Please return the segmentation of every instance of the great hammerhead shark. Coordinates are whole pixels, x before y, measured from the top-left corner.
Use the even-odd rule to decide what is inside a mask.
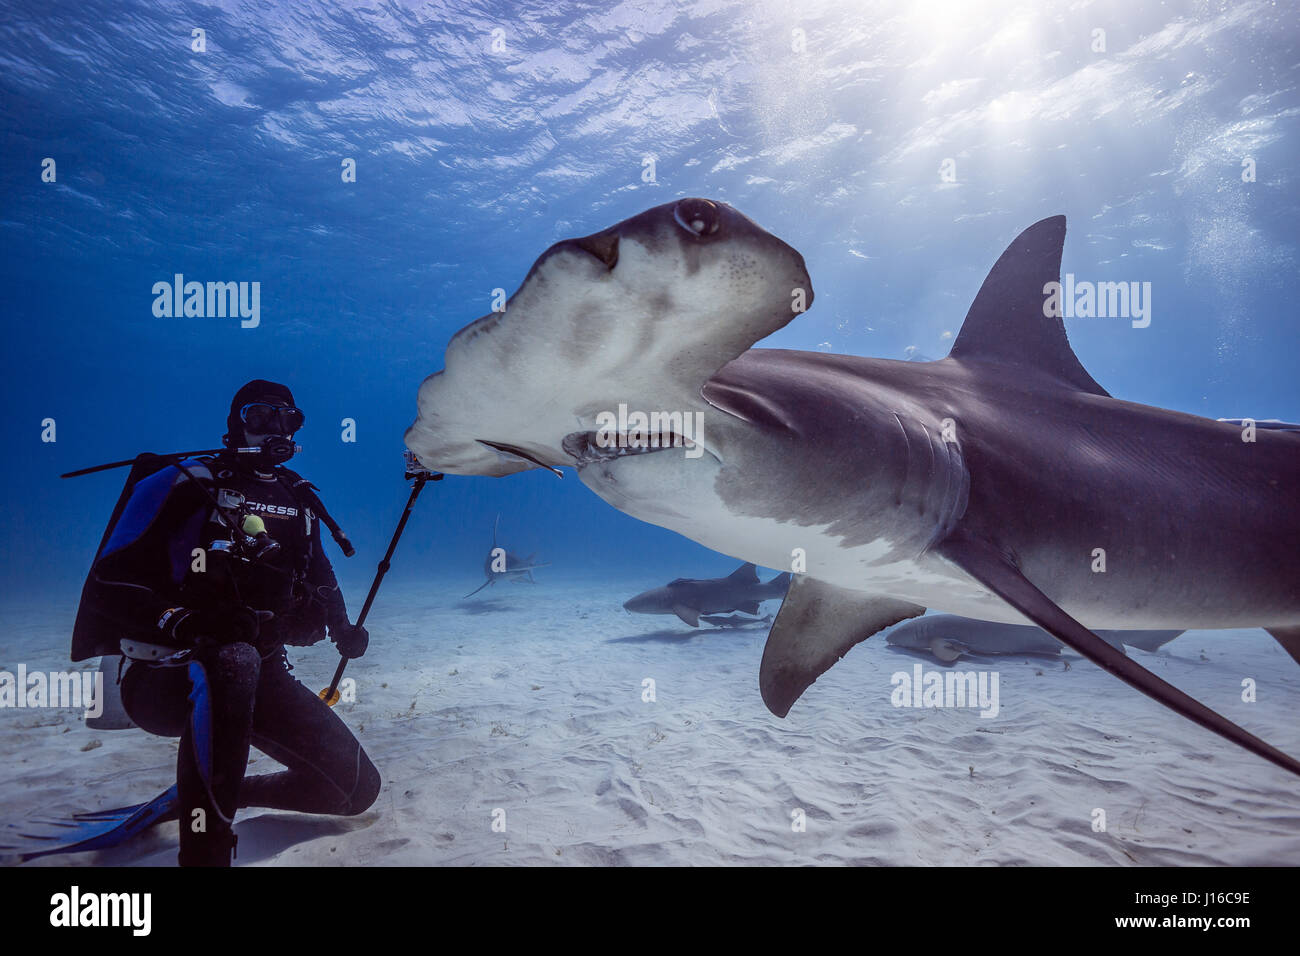
[[[498,515],[494,523],[492,544],[484,560],[485,583],[463,597],[468,598],[478,593],[487,587],[503,580],[535,582],[532,571],[549,565],[534,563],[535,553],[523,558],[498,546],[497,537],[500,516]]]
[[[425,380],[406,443],[426,467],[457,474],[502,475],[536,467],[575,466],[583,483],[616,508],[743,560],[797,572],[766,643],[758,684],[769,710],[782,717],[811,684],[859,641],[929,608],[984,620],[1037,625],[1101,667],[1184,716],[1299,775],[1300,763],[1183,693],[1098,637],[1091,629],[1205,629],[1262,626],[1300,661],[1300,433],[1226,423],[1113,398],[1085,371],[1069,345],[1056,298],[1067,223],[1062,215],[1037,221],[1014,240],[989,272],[946,359],[916,362],[750,347],[812,303],[811,284],[800,253],[723,203],[688,198],[648,210],[599,233],[553,245],[536,263],[504,312],[478,319],[451,338],[444,370]],[[608,431],[614,408],[659,415],[668,441],[648,443]]]

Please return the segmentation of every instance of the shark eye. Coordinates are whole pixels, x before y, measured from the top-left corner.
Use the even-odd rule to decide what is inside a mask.
[[[699,199],[686,199],[677,204],[674,210],[674,219],[684,229],[697,238],[709,236],[717,232],[720,224],[720,212],[715,204],[707,200]]]

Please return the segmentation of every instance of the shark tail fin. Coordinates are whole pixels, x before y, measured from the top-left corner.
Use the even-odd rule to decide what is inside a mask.
[[[1059,309],[1052,309],[1048,284],[1056,283],[1056,303],[1061,301],[1060,270],[1066,226],[1066,218],[1059,214],[1031,225],[1012,241],[987,275],[966,316],[950,352],[951,359],[984,361],[1012,367],[1031,367],[1056,378],[1067,387],[1107,397],[1108,393],[1089,375],[1071,349]]]

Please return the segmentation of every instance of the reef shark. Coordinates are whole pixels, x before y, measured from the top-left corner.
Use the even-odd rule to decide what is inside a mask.
[[[712,579],[676,579],[664,586],[643,592],[626,601],[623,606],[629,612],[649,614],[674,614],[691,627],[698,627],[701,616],[739,610],[757,616],[760,601],[785,598],[791,579],[790,572],[783,573],[766,582],[760,582],[755,564],[746,562],[729,576]],[[706,622],[716,624],[719,619],[705,618]]]
[[[444,370],[424,380],[405,443],[426,467],[455,474],[500,476],[536,467],[575,466],[582,482],[618,509],[739,559],[797,572],[765,645],[758,685],[768,709],[782,717],[811,684],[862,639],[930,608],[994,622],[1037,625],[1096,664],[1184,716],[1300,776],[1300,763],[1165,682],[1089,630],[1263,627],[1300,661],[1300,578],[1295,569],[1300,530],[1300,435],[1270,428],[1247,435],[1241,426],[1112,398],[1078,362],[1048,293],[1059,280],[1066,225],[1064,215],[1041,220],[1018,235],[988,272],[946,359],[916,362],[750,347],[813,303],[811,283],[801,254],[729,206],[701,198],[661,205],[592,235],[555,244],[538,259],[506,307],[460,329],[447,346]],[[668,443],[611,442],[602,425],[620,403],[642,411],[701,416],[690,456]]]
[[[1058,655],[1065,645],[1039,627],[982,621],[951,615],[940,614],[923,616],[905,621],[890,630],[886,637],[887,644],[905,649],[929,653],[942,663],[952,663],[965,654],[988,655],[1012,655],[1017,654]],[[1096,635],[1122,653],[1125,645],[1152,652],[1183,634],[1181,630],[1094,630]]]
[[[497,536],[500,515],[494,522],[491,546],[484,561],[485,582],[462,599],[475,595],[485,588],[503,580],[536,582],[531,572],[536,569],[549,565],[533,563],[535,553],[523,558],[497,545]]]

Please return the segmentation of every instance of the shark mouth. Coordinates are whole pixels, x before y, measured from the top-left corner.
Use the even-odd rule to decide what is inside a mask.
[[[580,470],[587,465],[614,461],[625,458],[676,450],[683,452],[698,450],[693,457],[699,457],[699,452],[708,450],[694,441],[672,431],[655,433],[650,436],[619,434],[614,442],[610,442],[608,436],[594,431],[569,433],[562,441],[562,450],[572,458],[574,467]]]

